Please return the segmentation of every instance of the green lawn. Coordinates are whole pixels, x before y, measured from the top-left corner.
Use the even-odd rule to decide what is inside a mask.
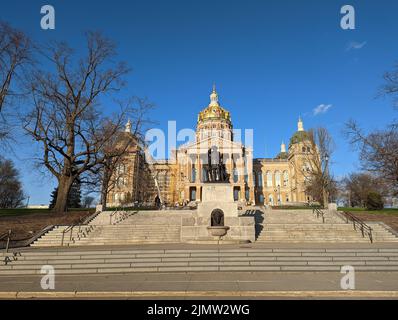
[[[385,214],[398,215],[398,210],[397,208],[393,209],[374,210],[369,210],[365,208],[358,208],[344,207],[340,207],[339,206],[338,211],[343,211],[360,213],[363,212],[363,213],[378,214]]]
[[[282,205],[280,206],[272,206],[272,209],[278,210],[309,210],[315,208],[322,208],[319,206],[294,206]]]

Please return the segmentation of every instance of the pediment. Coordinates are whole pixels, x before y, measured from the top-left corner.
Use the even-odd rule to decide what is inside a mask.
[[[202,140],[190,143],[183,145],[178,148],[179,152],[183,152],[187,151],[187,153],[199,153],[197,152],[203,153],[207,152],[211,147],[215,146],[221,151],[222,149],[226,153],[230,153],[231,151],[234,153],[241,152],[244,146],[241,142],[236,142],[219,137],[209,137]]]

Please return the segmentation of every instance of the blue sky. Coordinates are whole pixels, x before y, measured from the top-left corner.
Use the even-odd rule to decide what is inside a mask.
[[[398,61],[398,18],[398,2],[385,0],[349,1],[251,1],[206,1],[171,0],[131,1],[57,1],[15,0],[2,3],[0,18],[25,31],[37,42],[44,43],[53,39],[64,40],[77,49],[84,44],[82,34],[85,30],[100,30],[117,42],[121,60],[127,61],[134,71],[128,76],[128,86],[123,94],[147,97],[158,106],[152,116],[162,129],[167,129],[167,120],[177,120],[177,129],[195,127],[198,112],[207,105],[213,81],[217,84],[221,104],[232,113],[234,127],[254,129],[254,157],[273,157],[279,151],[281,140],[287,142],[296,129],[297,117],[302,114],[305,127],[327,126],[337,143],[332,170],[337,177],[358,169],[357,154],[350,147],[342,134],[344,123],[352,117],[368,130],[382,128],[396,116],[389,99],[375,99],[378,89],[383,83],[382,75]],[[21,171],[25,190],[30,197],[30,203],[46,203],[55,184],[52,178],[38,174],[31,159],[36,149],[28,139],[20,138],[14,154],[8,155]],[[40,7],[46,4],[54,5],[56,12],[56,31],[44,31],[40,29]],[[356,30],[342,30],[340,26],[340,8],[347,3],[356,8]],[[320,106],[328,112],[314,114],[314,109]],[[111,111],[114,106],[110,104],[106,107]]]

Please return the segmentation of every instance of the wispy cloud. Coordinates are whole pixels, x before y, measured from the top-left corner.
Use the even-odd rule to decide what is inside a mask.
[[[358,42],[352,41],[354,42],[351,42],[347,45],[346,50],[347,51],[354,50],[358,50],[363,48],[367,43],[367,41],[362,42]]]
[[[320,104],[320,105],[313,109],[313,115],[316,116],[320,114],[324,114],[324,113],[328,112],[329,109],[332,108],[332,104]]]

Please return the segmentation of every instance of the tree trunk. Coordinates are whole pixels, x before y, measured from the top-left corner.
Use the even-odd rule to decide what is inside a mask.
[[[103,208],[103,210],[105,210],[107,205],[108,187],[109,187],[108,175],[106,174],[105,173],[102,185],[101,196],[101,204]]]
[[[56,203],[53,209],[54,212],[57,213],[61,214],[66,212],[67,207],[67,203],[69,192],[71,188],[74,178],[72,177],[61,177],[59,180],[58,187],[58,191]]]
[[[101,204],[103,208],[103,210],[105,210],[107,205],[107,192],[105,188],[103,188],[101,192]]]

